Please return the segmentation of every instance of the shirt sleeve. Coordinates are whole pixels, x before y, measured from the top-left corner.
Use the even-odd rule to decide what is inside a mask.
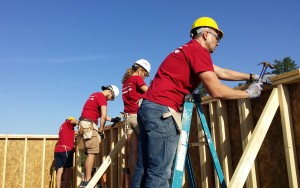
[[[103,95],[99,95],[97,98],[98,106],[101,106],[99,107],[103,106],[107,106],[107,101],[106,97],[102,94]]]
[[[196,74],[202,72],[210,71],[214,71],[212,61],[209,53],[208,52],[204,53],[206,52],[203,53],[204,50],[203,49],[202,53],[196,52],[191,55],[191,59],[190,60],[192,69]]]
[[[139,76],[137,77],[136,78],[136,84],[139,88],[140,90],[140,87],[145,86],[143,85],[147,85],[146,84],[143,78]]]

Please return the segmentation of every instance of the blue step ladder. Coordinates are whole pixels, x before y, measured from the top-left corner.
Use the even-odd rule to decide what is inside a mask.
[[[196,105],[197,111],[200,118],[201,124],[203,128],[208,146],[213,160],[214,165],[219,181],[221,188],[227,188],[223,173],[218,158],[213,142],[208,125],[203,112],[201,105],[201,99],[200,94],[186,94],[184,105],[182,117],[182,131],[180,135],[179,143],[178,145],[177,152],[174,159],[173,174],[172,173],[170,188],[182,188],[182,183],[185,164],[187,169],[189,180],[189,187],[196,188],[195,181],[190,160],[188,152],[188,148],[189,146],[188,142],[192,116],[194,104]]]

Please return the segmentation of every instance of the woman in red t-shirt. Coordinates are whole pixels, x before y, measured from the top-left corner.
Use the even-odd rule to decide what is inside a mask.
[[[122,97],[124,104],[124,112],[125,124],[126,132],[128,140],[128,163],[130,175],[129,185],[134,171],[137,159],[137,155],[138,137],[139,131],[137,119],[137,114],[140,102],[144,93],[147,91],[148,87],[145,82],[144,79],[149,76],[151,67],[150,63],[144,59],[140,59],[133,64],[132,67],[127,70],[124,75],[122,81],[123,86],[122,87]]]

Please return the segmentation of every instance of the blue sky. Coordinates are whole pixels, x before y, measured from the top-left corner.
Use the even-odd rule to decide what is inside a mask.
[[[146,79],[147,84],[152,79],[161,62],[171,51],[189,41],[189,32],[192,24],[198,17],[207,16],[214,18],[223,32],[224,36],[212,57],[214,63],[219,66],[244,72],[260,73],[262,67],[257,64],[263,61],[281,60],[289,55],[299,66],[300,58],[300,39],[299,35],[300,31],[300,1],[273,1],[269,0],[233,1],[182,1],[177,0],[151,1],[139,1],[135,0],[123,1],[105,1],[95,0],[83,1],[75,0],[27,1],[3,0],[0,4],[0,113],[1,120],[0,134],[57,134],[59,126],[69,116],[79,117],[85,101],[92,92],[101,91],[101,85],[115,84],[121,89],[121,80],[124,73],[135,61],[141,58],[147,59],[152,65],[151,76]],[[108,103],[108,114],[113,117],[118,115],[123,109],[123,100],[119,97],[114,101]],[[239,83],[223,82],[231,87]]]

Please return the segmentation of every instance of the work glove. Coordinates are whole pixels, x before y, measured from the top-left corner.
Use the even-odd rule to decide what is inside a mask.
[[[277,74],[266,74],[268,75],[264,75],[262,79],[261,77],[261,82],[265,84],[272,85],[271,80],[270,82],[270,78],[276,75]],[[259,75],[254,75],[254,81],[259,81]]]
[[[112,126],[110,127],[114,127],[116,124],[117,123],[122,119],[119,117],[114,117],[116,118],[111,118],[111,122],[113,122]]]
[[[114,124],[118,123],[121,119],[120,117],[114,117],[116,118],[111,118],[111,122],[115,123]]]
[[[262,89],[262,87],[263,83],[259,82],[258,83],[254,83],[249,86],[246,90],[246,91],[249,95],[249,98],[256,98],[260,96]]]

